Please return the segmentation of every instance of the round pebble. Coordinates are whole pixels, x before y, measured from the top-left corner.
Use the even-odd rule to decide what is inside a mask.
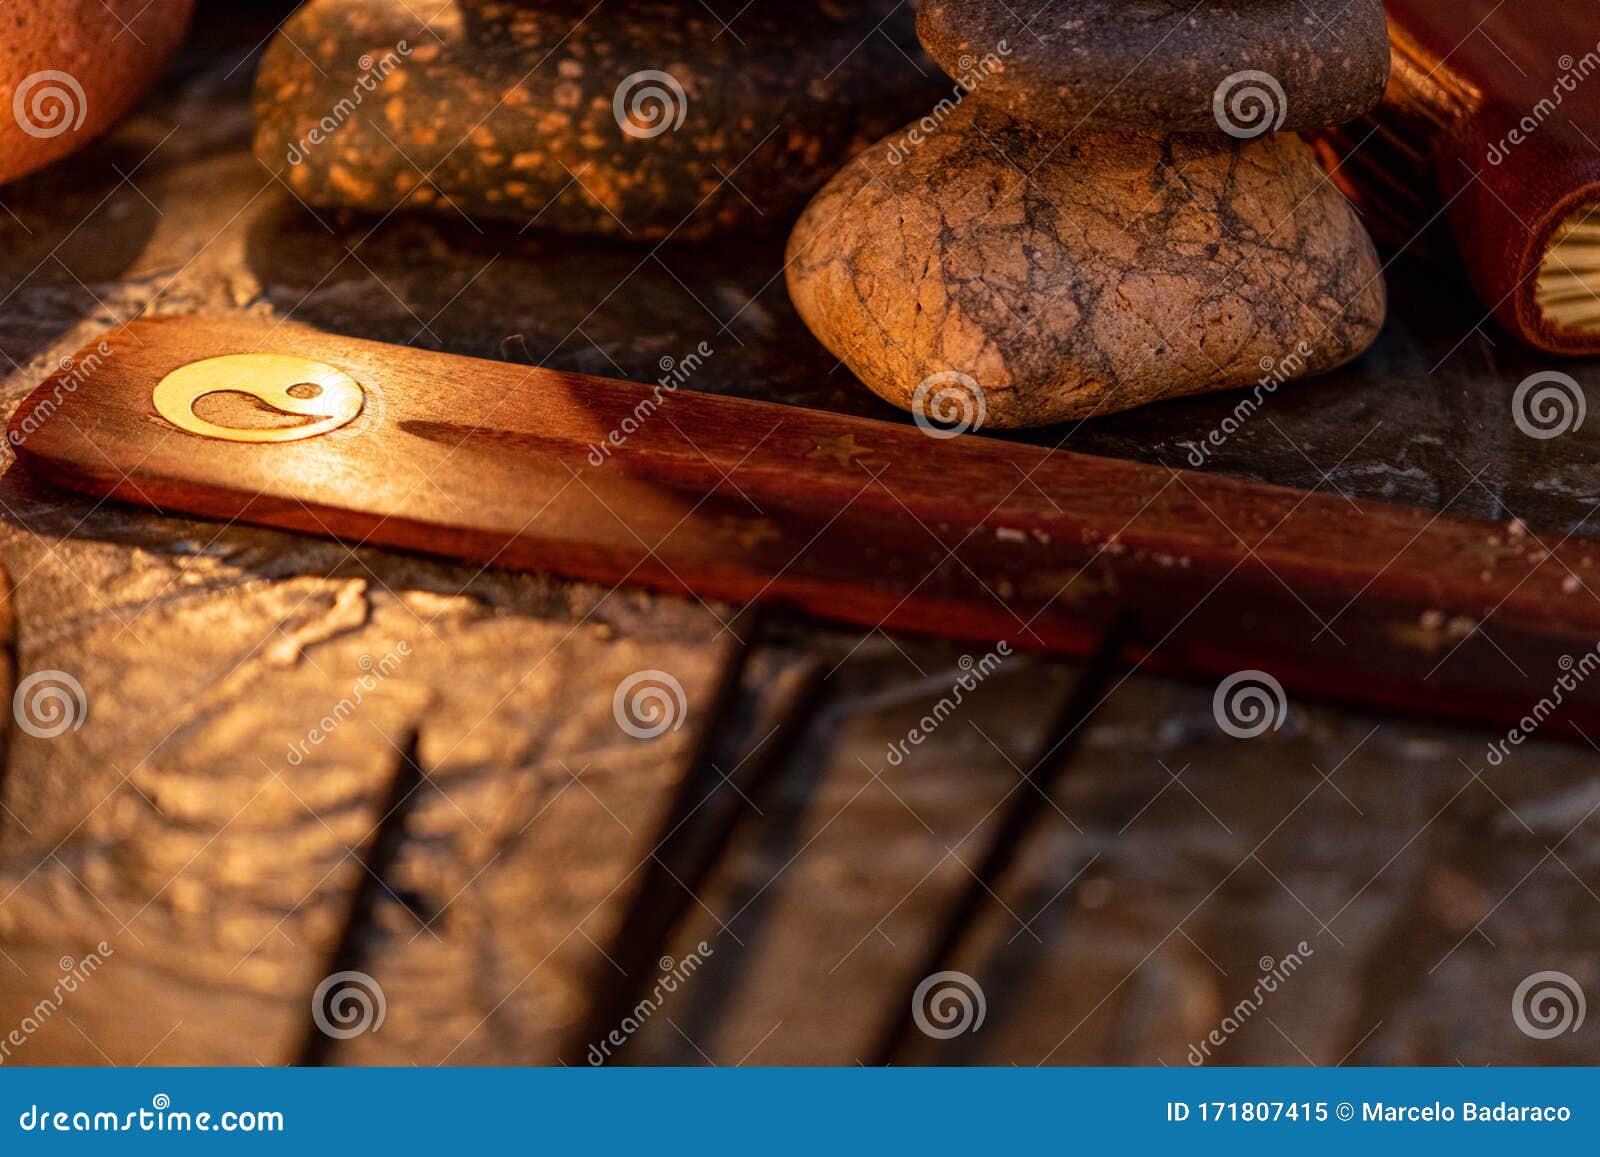
[[[1375,339],[1385,315],[1385,289],[1375,248],[1350,206],[1326,179],[1303,141],[1289,133],[1245,143],[1219,135],[1082,134],[1064,142],[968,102],[915,144],[903,132],[858,156],[824,188],[800,218],[789,244],[788,288],[801,315],[822,343],[883,399],[937,421],[976,418],[991,427],[1031,426],[1109,413],[1168,398],[1320,373],[1358,356]]]

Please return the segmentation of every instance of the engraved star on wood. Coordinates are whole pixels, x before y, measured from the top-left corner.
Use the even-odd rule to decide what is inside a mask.
[[[736,543],[745,550],[751,550],[768,541],[782,541],[782,535],[770,519],[762,518],[746,518],[734,516],[722,516],[712,531],[719,538]]]
[[[1044,571],[1031,576],[1027,584],[1029,594],[1063,602],[1070,606],[1078,606],[1086,601],[1114,595],[1118,589],[1114,572],[1106,569],[1097,577],[1085,571]]]
[[[1454,646],[1473,632],[1479,624],[1474,620],[1461,615],[1448,619],[1438,611],[1427,611],[1414,623],[1396,623],[1389,628],[1389,633],[1397,642],[1431,657]]]
[[[837,436],[821,436],[813,439],[814,448],[807,453],[806,457],[813,460],[830,459],[842,466],[849,466],[855,459],[867,456],[872,450],[857,443],[853,432]]]

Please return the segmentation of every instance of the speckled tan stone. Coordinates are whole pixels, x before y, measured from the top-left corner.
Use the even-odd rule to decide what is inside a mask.
[[[1286,133],[1246,143],[1220,136],[1081,135],[1066,143],[1012,121],[979,117],[969,102],[894,165],[890,140],[866,151],[833,179],[804,212],[789,242],[788,289],[801,315],[823,343],[884,399],[908,409],[920,383],[940,372],[966,373],[982,388],[989,427],[1029,426],[1124,410],[1158,400],[1328,370],[1358,356],[1376,337],[1386,312],[1383,279],[1371,239],[1297,137]]]
[[[924,105],[928,80],[910,60],[916,52],[911,12],[896,0],[791,5],[741,0],[552,0],[536,5],[490,0],[459,4],[453,0],[311,0],[296,13],[264,55],[256,87],[257,156],[308,204],[385,211],[404,205],[539,228],[641,239],[697,239],[721,232],[782,230],[843,159]]]
[[[919,11],[917,35],[950,76],[972,78],[976,97],[1018,117],[1059,130],[1129,128],[1147,131],[1218,131],[1218,91],[1224,94],[1221,116],[1246,133],[1319,127],[1350,121],[1371,108],[1382,96],[1389,70],[1390,50],[1381,0],[926,0]],[[981,65],[990,56],[1004,62],[998,71]]]
[[[132,106],[159,74],[181,40],[193,8],[193,0],[32,0],[0,6],[0,182],[17,179],[71,152],[98,136]]]

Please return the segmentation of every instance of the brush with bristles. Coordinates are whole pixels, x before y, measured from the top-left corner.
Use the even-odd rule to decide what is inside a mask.
[[[1480,301],[1513,335],[1543,350],[1564,355],[1600,355],[1600,148],[1600,27],[1592,4],[1507,4],[1500,0],[1385,0],[1392,52],[1391,78],[1383,100],[1361,123],[1321,134],[1325,155],[1335,158],[1334,177],[1390,245],[1416,255],[1431,247],[1436,223],[1447,223],[1468,278]]]
[[[1535,283],[1535,301],[1544,324],[1557,331],[1600,332],[1600,219],[1591,218],[1592,209],[1586,209],[1558,228],[1541,262]]]

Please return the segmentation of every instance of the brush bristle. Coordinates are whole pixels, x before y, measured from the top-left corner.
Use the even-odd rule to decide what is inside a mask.
[[[1600,332],[1600,213],[1592,205],[1576,213],[1556,231],[1539,269],[1535,284],[1535,300],[1545,323],[1554,329],[1585,332]]]

